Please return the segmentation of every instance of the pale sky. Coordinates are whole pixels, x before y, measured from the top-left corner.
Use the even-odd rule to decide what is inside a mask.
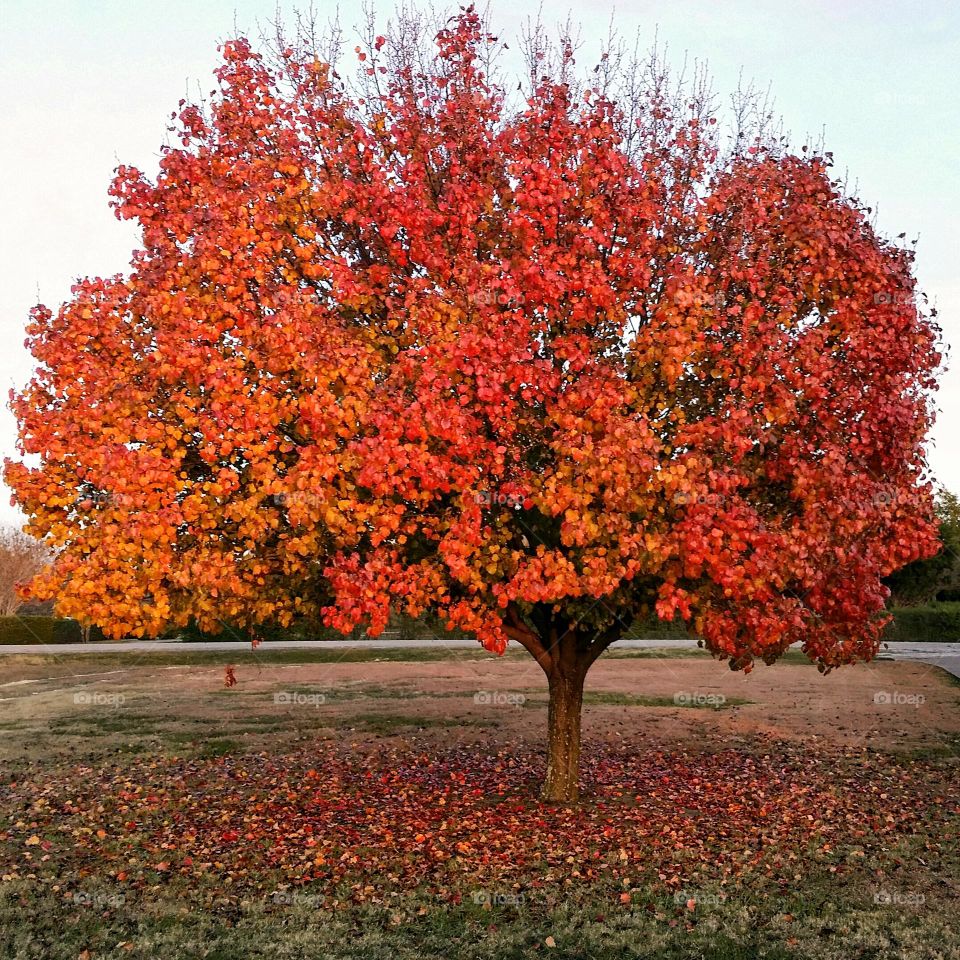
[[[276,0],[0,0],[0,322],[0,457],[15,454],[15,425],[6,405],[7,391],[27,381],[32,363],[22,344],[28,310],[39,299],[55,309],[77,277],[124,272],[137,239],[135,225],[117,221],[108,206],[106,188],[119,161],[154,172],[170,115],[180,98],[211,90],[217,43],[242,31],[253,37],[276,10]],[[632,0],[619,2],[575,0],[567,6],[543,5],[545,24],[569,17],[581,25],[583,66],[590,66],[611,17],[626,38],[639,32],[645,48],[657,33],[677,65],[685,55],[708,62],[716,90],[724,97],[736,87],[739,74],[772,92],[785,125],[798,142],[823,130],[839,174],[848,171],[863,201],[879,210],[879,226],[888,234],[920,235],[916,267],[920,284],[938,308],[946,342],[960,343],[960,281],[957,270],[960,218],[960,2],[956,0]],[[935,478],[960,493],[960,368],[945,374],[937,403],[941,411],[929,454]],[[536,15],[541,0],[492,0],[492,25],[513,48],[527,17]],[[350,40],[352,25],[363,22],[362,3],[340,2],[340,19]],[[0,521],[15,519],[5,491],[0,491]],[[322,19],[335,14],[336,4],[313,0]],[[376,0],[372,5],[385,20],[396,5]],[[298,4],[281,0],[280,9],[288,16]]]

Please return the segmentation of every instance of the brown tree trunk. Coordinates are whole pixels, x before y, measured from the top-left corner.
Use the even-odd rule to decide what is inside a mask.
[[[575,802],[579,795],[579,763],[581,739],[581,716],[585,668],[578,663],[574,669],[567,671],[556,669],[549,674],[548,753],[546,776],[542,794],[544,800],[554,802]]]
[[[548,680],[549,692],[547,768],[542,794],[544,801],[565,803],[579,799],[579,765],[581,742],[581,718],[584,682],[590,666],[623,632],[611,628],[586,642],[580,642],[575,625],[541,620],[536,629],[527,623],[519,610],[511,605],[507,610],[506,632],[509,637],[524,646],[542,668]]]

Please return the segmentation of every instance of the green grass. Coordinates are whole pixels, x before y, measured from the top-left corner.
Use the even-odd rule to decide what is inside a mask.
[[[162,718],[152,715],[124,711],[111,713],[74,714],[50,719],[47,724],[51,730],[62,733],[86,736],[93,735],[108,735],[116,733],[129,733],[143,735],[154,733],[158,722],[162,722]]]
[[[333,721],[328,721],[328,725],[382,735],[386,735],[412,729],[443,728],[469,726],[497,726],[497,720],[487,720],[460,718],[455,719],[422,717],[407,715],[372,712],[340,717]]]
[[[202,758],[211,758],[243,752],[243,746],[234,740],[229,738],[215,738],[202,742],[198,751],[198,756]]]
[[[727,697],[720,703],[709,701],[686,703],[678,703],[673,696],[654,696],[636,695],[613,691],[585,691],[583,698],[583,706],[617,706],[708,709],[722,709],[751,703],[752,701],[735,697]],[[535,695],[527,696],[523,703],[526,707],[547,705],[548,700]]]
[[[681,900],[652,890],[634,890],[631,904],[620,904],[616,891],[520,890],[511,904],[484,907],[468,889],[459,903],[432,899],[414,892],[379,906],[352,906],[347,897],[335,903],[322,887],[287,891],[288,900],[277,902],[273,885],[265,884],[262,897],[239,898],[226,889],[211,891],[185,890],[175,877],[141,892],[67,876],[56,891],[25,880],[0,887],[0,956],[25,960],[74,960],[88,950],[92,958],[207,960],[321,958],[333,960],[524,960],[535,956],[569,960],[760,960],[951,960],[956,957],[957,927],[948,910],[893,911],[874,905],[868,887],[818,887],[808,897],[762,889],[688,891],[701,897],[701,906],[690,912]]]
[[[747,704],[752,701],[734,697],[726,697],[722,703],[716,704],[709,702],[685,703],[677,703],[674,697],[634,695],[618,692],[596,691],[587,691],[584,695],[584,705],[614,705],[652,707],[677,707],[708,708],[717,709]]]
[[[203,651],[179,645],[168,651],[111,651],[105,645],[94,651],[69,655],[69,663],[89,669],[116,667],[224,666],[230,664],[237,666],[393,662],[411,662],[420,663],[450,661],[471,662],[502,659],[478,646],[474,649],[456,648],[366,648],[362,646],[325,649],[279,649],[239,647],[234,650]],[[604,654],[602,659],[711,659],[709,651],[691,648],[619,648],[615,645]],[[63,655],[45,653],[39,647],[36,652],[9,655],[0,661],[9,664],[64,660]],[[799,651],[790,650],[779,659],[778,664],[813,666],[807,657]],[[526,660],[529,655],[521,649],[510,648],[502,657],[507,659]]]
[[[586,882],[562,887],[544,872],[542,884],[521,891],[522,902],[485,909],[466,888],[459,898],[436,899],[414,891],[392,895],[376,906],[352,904],[349,890],[336,892],[340,902],[314,908],[270,902],[275,888],[269,875],[258,881],[263,895],[235,895],[228,883],[205,889],[170,874],[151,875],[145,888],[114,884],[107,874],[124,863],[90,860],[44,883],[31,879],[0,883],[0,960],[75,960],[89,951],[89,960],[193,960],[199,958],[270,960],[543,960],[887,960],[960,960],[960,928],[955,910],[957,851],[930,855],[922,830],[897,852],[897,871],[878,878],[873,863],[844,864],[841,873],[816,875],[804,859],[797,860],[797,882],[785,889],[762,879],[697,890],[695,879],[684,875],[679,884],[701,902],[692,912],[661,889],[632,889],[630,904],[620,903],[620,889]],[[284,690],[327,694],[330,705],[350,700],[350,710],[335,714],[322,708],[269,712],[273,689],[247,694],[240,690],[210,690],[216,716],[181,716],[161,700],[135,697],[122,710],[72,711],[45,724],[60,758],[67,756],[60,738],[77,736],[87,764],[103,753],[111,763],[133,763],[110,754],[146,753],[145,762],[168,749],[200,758],[239,754],[252,749],[248,736],[311,735],[321,727],[335,727],[346,744],[352,732],[386,736],[469,725],[479,732],[501,720],[421,716],[405,702],[414,696],[472,698],[473,690],[420,695],[410,684],[360,684],[332,687],[289,685]],[[586,707],[677,707],[674,698],[592,690],[585,693]],[[879,907],[872,901],[872,884],[927,893],[927,905],[916,910]],[[960,738],[929,752],[904,753],[904,757],[944,756],[960,751]],[[476,658],[477,652],[446,650],[437,659]],[[544,689],[529,691],[527,706],[546,704]],[[10,823],[32,815],[19,807],[3,812]],[[26,761],[4,767],[4,778],[16,779]],[[87,903],[72,903],[64,895],[73,890],[86,895]],[[32,758],[43,733],[26,737]],[[670,651],[667,655],[704,656],[700,651]],[[724,708],[750,702],[739,698],[727,698]],[[378,713],[365,700],[387,700]],[[331,891],[305,888],[302,896]],[[340,656],[344,651],[306,651]],[[370,650],[364,654],[413,652]],[[302,656],[304,651],[274,651]]]

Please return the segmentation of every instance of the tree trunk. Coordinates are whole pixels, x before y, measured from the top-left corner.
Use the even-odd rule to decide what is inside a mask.
[[[581,715],[585,670],[578,666],[570,671],[552,670],[549,676],[548,751],[546,776],[542,795],[545,800],[553,802],[575,802],[579,795],[579,763],[581,739]]]
[[[548,679],[549,693],[547,768],[541,796],[545,801],[562,803],[575,802],[579,797],[579,764],[581,744],[581,717],[584,682],[590,666],[622,633],[618,623],[590,639],[578,636],[578,624],[551,617],[549,608],[540,608],[530,613],[531,625],[517,607],[509,605],[505,624],[508,637],[520,643],[539,664]]]

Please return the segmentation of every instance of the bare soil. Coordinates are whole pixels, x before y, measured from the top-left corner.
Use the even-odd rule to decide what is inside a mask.
[[[384,661],[309,663],[244,662],[236,667],[237,686],[224,688],[224,665],[182,665],[173,654],[167,663],[100,657],[84,662],[36,657],[6,657],[0,667],[0,762],[39,762],[123,750],[254,750],[293,737],[320,737],[347,748],[406,742],[452,746],[472,744],[537,746],[544,741],[546,722],[546,683],[538,666],[526,656],[493,657],[480,654],[423,662]],[[787,740],[924,755],[954,755],[960,751],[960,685],[936,666],[884,661],[841,669],[823,677],[812,665],[789,661],[739,674],[705,656],[623,656],[602,658],[588,675],[583,727],[584,743],[672,748]]]

